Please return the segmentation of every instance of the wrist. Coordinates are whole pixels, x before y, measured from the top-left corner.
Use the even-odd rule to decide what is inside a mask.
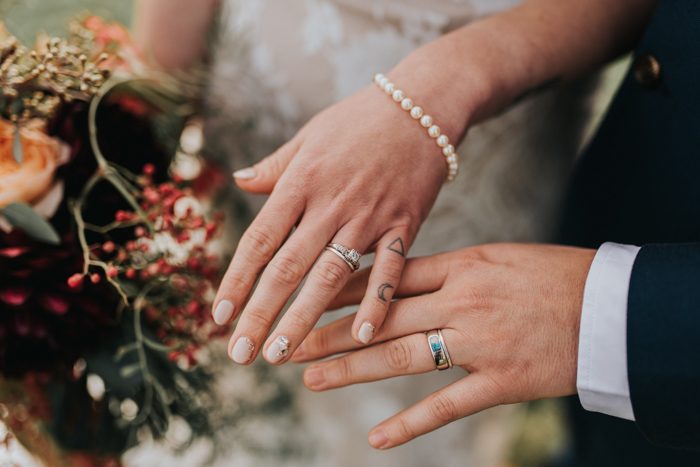
[[[449,50],[435,42],[418,49],[409,55],[390,71],[386,75],[412,98],[414,102],[422,106],[425,112],[433,116],[435,122],[451,140],[455,146],[461,142],[473,120],[489,94],[486,84],[486,80],[482,79],[477,70],[464,75],[465,65],[457,63],[449,57]]]

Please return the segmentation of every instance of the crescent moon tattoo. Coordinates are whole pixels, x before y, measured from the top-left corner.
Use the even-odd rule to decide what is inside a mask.
[[[380,285],[378,289],[378,297],[382,302],[386,302],[387,300],[385,296],[385,293],[387,289],[395,289],[392,285],[388,283],[383,283],[385,284]]]

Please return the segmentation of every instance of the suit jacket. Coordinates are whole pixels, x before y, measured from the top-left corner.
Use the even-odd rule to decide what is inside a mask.
[[[636,423],[583,411],[577,401],[570,401],[575,437],[575,465],[700,466],[700,441],[700,0],[661,0],[635,52],[634,61],[599,130],[576,167],[564,209],[560,242],[594,248],[606,241],[643,245],[634,265],[629,290],[627,335],[629,383]]]

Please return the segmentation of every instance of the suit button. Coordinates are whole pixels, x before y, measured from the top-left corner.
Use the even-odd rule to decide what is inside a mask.
[[[651,88],[657,87],[661,79],[661,67],[657,59],[653,55],[647,54],[641,54],[634,60],[633,69],[634,76],[638,83],[644,87]]]

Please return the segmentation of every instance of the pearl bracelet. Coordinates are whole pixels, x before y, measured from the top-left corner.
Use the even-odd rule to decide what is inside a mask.
[[[433,118],[429,115],[424,113],[423,108],[414,104],[412,100],[406,96],[404,92],[396,87],[387,77],[378,72],[374,77],[374,83],[395,101],[400,105],[403,110],[407,111],[412,118],[419,121],[420,125],[426,129],[429,136],[435,140],[437,145],[440,147],[448,165],[448,170],[447,181],[452,181],[456,178],[458,171],[458,161],[455,147],[451,144],[447,135],[441,133],[440,127],[433,122]]]

